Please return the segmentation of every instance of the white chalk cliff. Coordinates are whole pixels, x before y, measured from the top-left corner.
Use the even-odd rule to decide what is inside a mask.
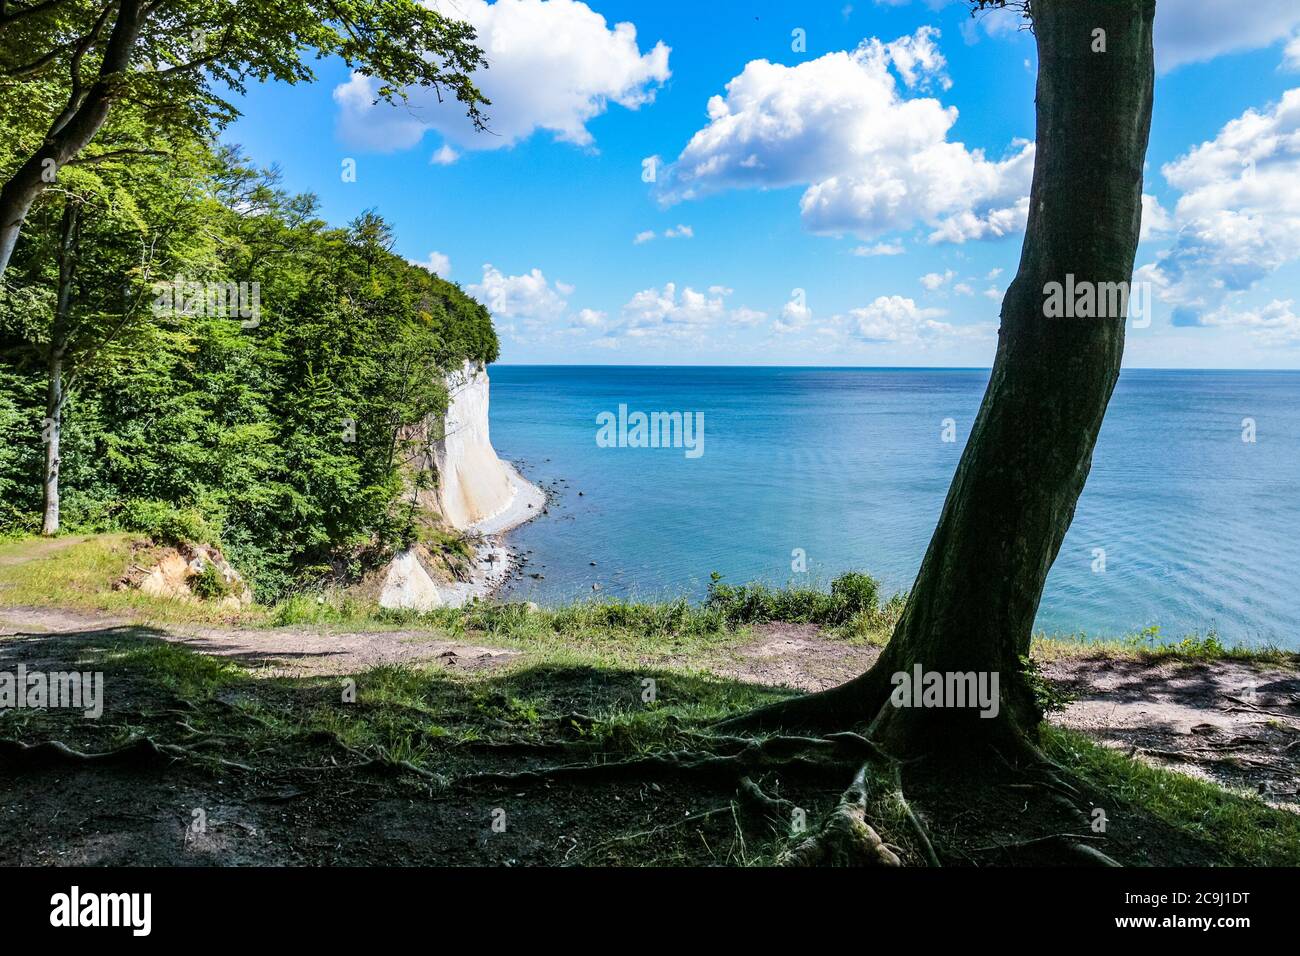
[[[539,514],[545,503],[545,493],[522,477],[511,464],[500,459],[490,442],[488,414],[489,402],[489,379],[484,367],[467,361],[463,367],[447,376],[449,403],[443,422],[428,422],[430,464],[437,472],[437,491],[427,504],[439,512],[444,522],[455,530],[487,536],[499,535]],[[509,554],[499,541],[489,539],[480,545],[474,561],[473,582],[439,583],[412,549],[396,556],[383,583],[379,603],[385,607],[425,610],[444,605],[458,605],[497,586],[509,567]]]

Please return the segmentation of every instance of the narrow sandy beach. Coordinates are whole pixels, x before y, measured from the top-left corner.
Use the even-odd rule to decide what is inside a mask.
[[[515,556],[504,541],[508,532],[541,514],[546,504],[546,496],[544,491],[524,478],[512,463],[502,460],[502,465],[512,486],[511,500],[502,510],[472,525],[468,533],[482,537],[475,549],[474,567],[470,581],[439,586],[440,595],[447,606],[460,607],[476,598],[487,598],[506,582],[515,565]]]

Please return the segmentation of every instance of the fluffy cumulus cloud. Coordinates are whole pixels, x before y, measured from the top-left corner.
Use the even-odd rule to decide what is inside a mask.
[[[605,312],[588,308],[583,308],[573,317],[572,328],[586,330],[599,330],[604,328],[607,316]]]
[[[1172,307],[1174,325],[1212,324],[1208,316],[1219,315],[1214,324],[1223,324],[1222,309],[1231,308],[1237,296],[1285,264],[1300,258],[1300,88],[1287,91],[1280,101],[1263,110],[1252,109],[1226,124],[1215,137],[1161,168],[1165,179],[1180,195],[1164,227],[1175,231],[1169,246],[1138,271],[1138,278],[1153,282],[1160,298]]]
[[[787,334],[801,331],[809,325],[813,316],[812,310],[807,303],[804,290],[798,289],[793,290],[791,299],[783,306],[779,319],[773,324],[774,331],[781,334]]]
[[[926,224],[931,242],[995,238],[1023,227],[1034,154],[1033,143],[1017,141],[997,160],[947,138],[958,112],[924,91],[948,87],[936,29],[924,25],[911,35],[888,43],[869,38],[851,52],[836,52],[790,67],[761,60],[752,61],[708,102],[709,124],[697,132],[661,178],[660,199],[668,204],[727,189],[806,186],[799,204],[805,226],[813,232],[873,237]]]
[[[438,251],[433,251],[425,261],[411,260],[413,264],[421,266],[441,277],[446,278],[451,274],[451,263],[448,256]]]
[[[922,276],[919,281],[926,290],[933,292],[945,286],[954,278],[955,274],[954,270],[945,270],[943,274],[935,272],[928,273]]]
[[[540,269],[535,268],[525,274],[509,276],[490,264],[484,264],[482,282],[468,286],[469,293],[483,303],[494,316],[509,320],[520,319],[547,321],[559,318],[567,310],[567,299],[574,287],[561,283],[550,284]]]
[[[1204,317],[1202,324],[1212,326],[1227,326],[1242,329],[1260,346],[1266,348],[1300,346],[1300,318],[1294,310],[1294,300],[1275,300],[1261,307],[1244,309],[1223,308]]]
[[[938,319],[946,313],[942,309],[921,307],[911,298],[895,295],[879,297],[867,306],[851,310],[848,314],[850,334],[865,342],[916,345],[948,338],[965,331]]]
[[[491,133],[475,132],[454,97],[440,103],[433,90],[411,89],[409,102],[397,107],[375,102],[378,81],[356,74],[333,91],[339,107],[338,127],[341,138],[351,144],[378,150],[404,149],[418,143],[429,129],[436,130],[446,141],[432,161],[444,164],[456,161],[458,149],[494,149],[512,145],[543,129],[560,141],[587,147],[593,143],[586,123],[606,110],[611,102],[633,110],[653,100],[657,88],[669,78],[669,48],[660,42],[642,53],[634,24],[623,22],[610,26],[605,18],[577,0],[426,0],[426,5],[455,18],[468,21],[475,27],[490,68],[475,74],[476,85],[493,104],[486,108]]]
[[[1254,0],[1246,4],[1238,0],[1161,0],[1155,22],[1154,46],[1158,70],[1163,73],[1187,63],[1207,61],[1220,55],[1265,47],[1286,38],[1300,29],[1300,5],[1293,0]]]
[[[731,308],[726,301],[733,293],[733,289],[716,284],[701,292],[689,286],[679,287],[675,282],[668,282],[661,288],[649,288],[634,294],[621,310],[621,324],[609,331],[607,338],[641,340],[697,340],[710,330],[725,326],[755,326],[766,318],[766,314],[743,306]]]
[[[660,289],[651,288],[636,293],[623,307],[623,333],[630,338],[666,336],[671,337],[689,337],[722,318],[726,314],[725,293],[729,291],[715,285],[706,292],[699,292],[688,286],[679,291],[675,283],[669,282]]]

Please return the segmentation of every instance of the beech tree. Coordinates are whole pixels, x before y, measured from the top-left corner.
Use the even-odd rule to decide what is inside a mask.
[[[42,534],[53,535],[60,530],[60,477],[64,415],[69,397],[87,370],[106,358],[150,320],[153,282],[185,265],[192,266],[212,257],[211,243],[200,226],[205,217],[206,182],[214,167],[206,142],[183,134],[164,139],[130,112],[120,112],[101,135],[111,148],[99,164],[69,167],[30,220],[27,239],[10,273],[15,288],[0,299],[0,357],[20,367],[38,365],[45,376],[45,400],[41,428]]]
[[[1121,367],[1126,317],[1046,318],[1044,307],[1048,284],[1130,283],[1139,235],[1143,171],[1152,111],[1154,0],[1039,0],[1017,4],[985,0],[976,7],[1016,7],[1029,19],[1040,58],[1036,94],[1037,148],[1026,231],[1017,273],[1004,298],[997,351],[988,386],[919,572],[893,636],[876,664],[861,676],[838,687],[753,712],[734,722],[753,726],[798,725],[843,728],[866,726],[870,738],[896,754],[948,748],[977,752],[979,744],[995,744],[1002,753],[1032,750],[1032,732],[1043,717],[1026,674],[1032,629],[1045,583],[1088,475],[1095,442]],[[892,706],[893,675],[913,672],[918,664],[926,672],[998,673],[1002,700],[997,718],[982,717],[975,708]]]
[[[352,69],[381,81],[376,98],[391,101],[403,99],[406,87],[423,86],[456,96],[477,128],[483,126],[486,101],[471,81],[472,72],[485,64],[472,27],[409,0],[137,0],[0,0],[0,81],[7,83],[57,80],[64,96],[49,103],[46,113],[23,117],[37,125],[40,139],[6,171],[0,191],[0,278],[4,276],[30,207],[65,165],[79,161],[116,106],[128,101],[160,127],[183,124],[195,130],[227,122],[237,111],[218,91],[242,92],[248,80],[277,79],[291,84],[315,79],[309,59],[337,55]]]

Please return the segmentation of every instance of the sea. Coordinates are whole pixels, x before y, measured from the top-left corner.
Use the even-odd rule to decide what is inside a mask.
[[[497,452],[552,495],[545,514],[510,533],[509,544],[524,556],[524,574],[508,587],[505,597],[551,605],[578,599],[704,599],[712,573],[731,583],[808,584],[823,587],[844,570],[864,570],[879,579],[886,594],[911,588],[988,380],[987,369],[579,366],[494,365],[491,369],[490,435]],[[1157,641],[1215,634],[1227,644],[1300,646],[1300,371],[1124,370],[1102,426],[1088,482],[1046,587],[1036,626],[1043,632],[1099,638],[1158,633]],[[654,448],[637,412],[656,424]]]

